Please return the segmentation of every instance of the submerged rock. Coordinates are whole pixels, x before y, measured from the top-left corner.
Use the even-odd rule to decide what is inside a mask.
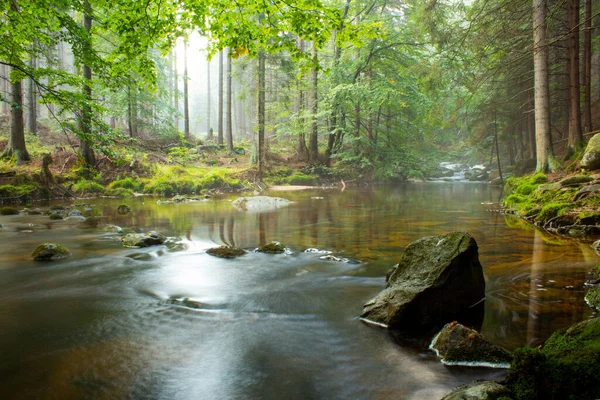
[[[600,265],[597,265],[592,273],[592,278],[584,284],[587,286],[587,292],[585,296],[585,300],[588,305],[596,310],[600,311]]]
[[[587,145],[581,160],[580,165],[581,168],[589,170],[592,170],[600,168],[600,135],[594,135],[589,141]]]
[[[188,245],[179,238],[173,237],[169,237],[164,243],[164,244],[168,249],[169,253],[170,252],[184,251],[188,249]]]
[[[494,381],[476,381],[468,384],[460,386],[441,399],[444,400],[499,400],[502,398],[509,399],[511,394],[510,390],[506,387]]]
[[[482,267],[478,258],[478,249],[475,241],[467,232],[454,232],[445,235],[424,237],[408,245],[403,254],[398,265],[389,276],[386,288],[377,296],[365,304],[361,319],[386,327],[407,331],[422,331],[437,327],[454,320],[484,299],[485,285]]]
[[[276,197],[264,196],[256,196],[252,197],[242,197],[238,198],[231,203],[237,209],[243,211],[268,211],[277,209],[283,207],[288,206],[291,202],[286,199]]]
[[[507,385],[517,399],[568,399],[589,400],[600,399],[600,381],[597,376],[600,369],[600,318],[595,318],[555,332],[546,342],[542,348],[520,348],[513,352],[513,361],[506,381]]]
[[[163,244],[166,240],[166,237],[160,233],[155,231],[151,231],[145,234],[137,233],[131,233],[126,235],[121,239],[123,243],[124,247],[135,248],[148,247],[150,246]]]
[[[274,254],[284,253],[286,250],[285,246],[280,243],[281,242],[274,241],[258,247],[256,250],[258,252]]]
[[[351,264],[360,264],[360,260],[349,258],[344,257],[340,257],[330,254],[319,257],[319,259],[323,260],[339,262]]]
[[[133,253],[126,256],[127,257],[137,261],[148,261],[153,259],[154,258],[151,254],[143,252],[139,252],[137,253]]]
[[[60,214],[56,213],[51,213],[53,214],[50,214],[49,218],[52,220],[62,220],[63,218],[64,217]]]
[[[67,257],[72,254],[63,246],[59,244],[55,243],[50,243],[46,242],[39,245],[35,248],[31,255],[32,259],[38,261],[49,261],[62,259]]]
[[[244,250],[239,248],[227,246],[221,246],[219,247],[211,248],[206,251],[207,254],[217,257],[227,259],[232,259],[246,254]]]
[[[499,368],[508,368],[509,364],[512,359],[510,352],[491,343],[475,330],[466,327],[455,321],[445,325],[439,333],[433,339],[429,347],[432,350],[441,358],[441,362],[447,365],[477,366]]]
[[[117,210],[118,214],[123,215],[125,215],[131,212],[132,211],[130,207],[128,205],[122,204],[118,206]]]

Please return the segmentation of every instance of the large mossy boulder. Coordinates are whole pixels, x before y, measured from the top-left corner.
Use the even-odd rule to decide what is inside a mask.
[[[443,400],[495,400],[510,399],[510,390],[506,387],[494,381],[476,381],[468,384],[460,386],[446,396],[441,399]]]
[[[513,361],[506,381],[513,394],[514,400],[557,399],[568,399],[589,400],[600,399],[600,318],[595,318],[555,332],[546,342],[543,348],[521,348],[513,351]]]
[[[242,197],[238,198],[231,203],[237,209],[243,211],[257,212],[260,211],[271,211],[283,207],[290,205],[290,201],[286,199],[276,197],[264,196],[255,196],[253,197]]]
[[[151,231],[147,233],[131,233],[124,236],[121,239],[124,247],[133,248],[140,248],[163,244],[167,239],[165,236],[158,232],[154,231]]]
[[[512,359],[510,352],[491,343],[475,330],[468,328],[456,321],[445,325],[439,333],[435,336],[430,345],[430,349],[434,351],[441,359],[442,363],[449,365],[477,366],[499,368],[508,368],[509,364]]]
[[[458,319],[472,307],[484,299],[485,291],[485,282],[482,267],[478,258],[478,248],[474,239],[466,232],[455,232],[444,235],[424,237],[408,245],[398,264],[388,276],[387,287],[377,296],[365,304],[361,318],[367,322],[404,331],[424,331],[440,327],[444,324]]]
[[[284,253],[286,250],[285,246],[279,242],[278,241],[274,241],[263,245],[258,247],[255,252],[274,254]]]
[[[594,135],[589,141],[580,162],[580,167],[587,170],[594,170],[600,168],[600,135]]]
[[[31,254],[31,259],[38,261],[50,261],[62,259],[67,257],[71,255],[68,249],[61,245],[56,243],[47,243],[49,242],[38,245]]]

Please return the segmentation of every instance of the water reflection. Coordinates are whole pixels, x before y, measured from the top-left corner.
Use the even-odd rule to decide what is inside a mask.
[[[458,230],[468,230],[477,240],[487,282],[483,333],[495,342],[510,349],[527,344],[537,344],[555,330],[593,314],[583,301],[584,276],[598,258],[586,245],[554,238],[487,210],[500,192],[479,184],[416,184],[363,190],[273,193],[295,201],[286,208],[264,213],[245,213],[230,206],[234,197],[190,203],[158,204],[153,197],[127,200],[133,212],[122,216],[115,211],[121,201],[100,199],[84,215],[97,217],[97,225],[48,220],[45,216],[2,217],[0,267],[0,387],[7,398],[130,398],[187,399],[374,398],[437,399],[455,386],[478,378],[497,377],[502,371],[451,369],[443,366],[419,344],[400,344],[385,331],[361,324],[356,318],[364,303],[383,288],[385,272],[397,261],[405,245],[423,236]],[[171,252],[161,247],[139,250],[123,248],[116,234],[102,230],[107,223],[129,228],[155,229],[189,243],[187,251]],[[249,253],[235,260],[219,260],[204,253],[207,248],[222,244],[251,249],[276,239],[295,251],[293,255]],[[59,241],[70,249],[74,256],[56,263],[39,264],[27,259],[30,252],[41,241]],[[319,254],[301,253],[310,246],[330,250],[341,256],[359,259],[363,263],[351,264],[320,260]],[[197,303],[195,308],[171,300],[187,298]],[[147,253],[148,257],[130,258],[135,252]]]

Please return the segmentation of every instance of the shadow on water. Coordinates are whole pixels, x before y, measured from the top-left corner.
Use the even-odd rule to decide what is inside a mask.
[[[503,371],[444,367],[426,348],[427,340],[407,340],[382,329],[364,325],[357,319],[364,303],[383,289],[385,272],[397,261],[406,245],[423,236],[465,229],[476,238],[487,282],[485,313],[480,323],[482,332],[494,342],[508,348],[541,342],[554,330],[593,315],[583,302],[585,274],[599,258],[587,245],[549,237],[533,229],[525,229],[501,214],[487,211],[499,195],[499,190],[478,184],[408,184],[404,185],[342,192],[323,190],[273,193],[294,201],[287,207],[263,213],[240,212],[231,206],[231,198],[176,204],[159,204],[151,197],[124,200],[134,212],[122,216],[115,210],[123,200],[99,199],[83,213],[94,222],[49,221],[47,216],[2,216],[0,267],[0,387],[4,398],[67,399],[91,398],[214,399],[312,399],[365,398],[437,399],[457,385],[476,379],[502,376]],[[111,224],[126,228],[154,229],[182,239],[188,249],[170,252],[164,245],[145,249],[123,249],[117,234],[103,228]],[[58,241],[71,250],[72,257],[45,265],[28,260],[31,250],[42,241]],[[204,252],[218,244],[247,248],[247,254],[235,260],[216,259]],[[259,254],[251,250],[276,239],[290,248],[292,254]],[[302,252],[308,248],[327,250],[337,257],[362,260],[357,264],[322,259],[324,252]]]

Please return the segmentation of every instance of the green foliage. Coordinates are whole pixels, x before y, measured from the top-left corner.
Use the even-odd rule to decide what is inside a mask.
[[[19,213],[19,212],[16,208],[12,207],[5,206],[0,208],[0,215],[18,215]]]
[[[72,187],[73,191],[80,193],[93,193],[98,194],[104,192],[104,186],[101,184],[92,180],[83,179],[83,178],[78,181]]]
[[[30,199],[33,195],[35,191],[39,189],[39,185],[34,183],[28,183],[20,185],[0,185],[0,198],[11,199],[18,199],[23,200]]]
[[[143,185],[143,192],[167,196],[171,196],[177,194],[195,194],[204,189],[225,189],[229,190],[243,187],[238,179],[234,177],[235,171],[224,168],[186,168],[175,166],[164,166],[156,168],[152,178],[139,180]]]
[[[128,189],[132,191],[140,191],[141,189],[141,184],[138,182],[129,177],[126,178],[117,180],[112,182],[108,185],[108,189]]]
[[[284,182],[291,185],[308,186],[316,185],[320,178],[316,175],[307,175],[300,172],[297,172],[292,175],[286,178],[285,178]]]

